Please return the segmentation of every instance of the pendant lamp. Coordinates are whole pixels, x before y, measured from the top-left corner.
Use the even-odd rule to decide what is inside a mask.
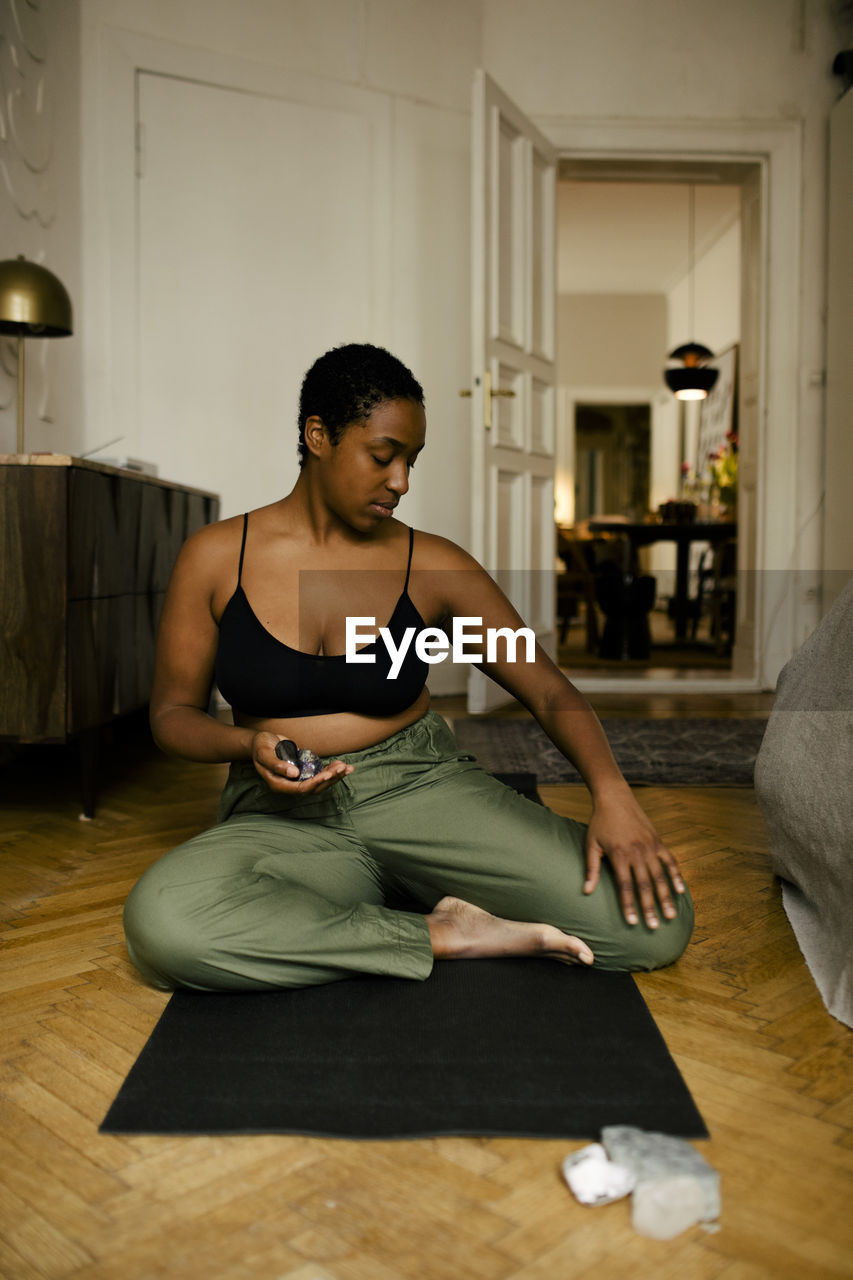
[[[17,336],[17,454],[24,453],[24,400],[25,382],[24,339],[30,337],[42,338],[66,336],[72,333],[72,307],[68,293],[58,278],[43,266],[27,260],[22,256],[0,262],[0,334]]]
[[[668,367],[664,372],[665,381],[678,400],[704,400],[720,376],[718,369],[708,366],[706,362],[714,358],[712,350],[692,339],[673,350],[667,358],[683,362],[680,367]],[[691,333],[694,327],[694,258],[695,236],[695,187],[691,184],[689,192],[688,243],[688,319]]]

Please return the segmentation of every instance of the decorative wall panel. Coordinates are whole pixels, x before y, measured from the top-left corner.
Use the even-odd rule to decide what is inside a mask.
[[[54,151],[55,120],[51,78],[52,63],[39,0],[0,0],[0,194],[17,216],[17,228],[10,236],[0,257],[10,257],[22,251],[31,261],[45,261],[45,240],[43,232],[55,222],[57,210],[51,167]],[[4,336],[0,340],[0,410],[14,414],[17,361],[15,340]],[[32,380],[40,393],[30,401],[41,417],[49,420],[51,344],[42,342],[31,350],[31,362],[40,369],[38,378]]]

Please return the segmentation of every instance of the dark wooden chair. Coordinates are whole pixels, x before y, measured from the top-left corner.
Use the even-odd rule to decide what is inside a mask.
[[[718,656],[731,653],[735,640],[737,588],[737,538],[729,538],[706,550],[699,568],[699,581],[691,636],[695,639],[700,617],[708,615],[711,641]]]
[[[579,613],[583,605],[586,630],[586,651],[595,654],[599,643],[599,627],[596,602],[595,580],[585,544],[588,540],[580,539],[573,530],[557,526],[557,553],[565,568],[557,576],[557,615],[559,623],[559,642],[564,642],[571,622]]]
[[[599,566],[596,576],[596,598],[606,619],[599,647],[599,656],[608,659],[648,659],[651,651],[651,636],[649,616],[655,602],[656,592],[656,579],[648,574],[624,572],[617,560],[604,560]]]

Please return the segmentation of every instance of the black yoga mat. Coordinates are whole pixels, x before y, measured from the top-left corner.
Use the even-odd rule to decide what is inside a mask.
[[[279,1133],[374,1139],[467,1135],[597,1139],[603,1125],[627,1124],[689,1138],[708,1137],[703,1121],[631,976],[564,965],[552,960],[510,958],[438,962],[426,982],[365,976],[312,988],[267,993],[175,993],[100,1127],[103,1132],[180,1134]]]
[[[506,785],[532,801],[541,805],[542,801],[538,793],[538,774],[531,772],[495,772],[494,776]]]

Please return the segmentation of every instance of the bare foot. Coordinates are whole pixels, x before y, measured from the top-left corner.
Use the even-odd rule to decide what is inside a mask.
[[[547,924],[522,922],[503,919],[460,899],[448,896],[438,902],[430,915],[426,916],[434,957],[439,958],[480,958],[516,955],[552,957],[566,963],[593,964],[593,954],[589,947],[579,939]]]

